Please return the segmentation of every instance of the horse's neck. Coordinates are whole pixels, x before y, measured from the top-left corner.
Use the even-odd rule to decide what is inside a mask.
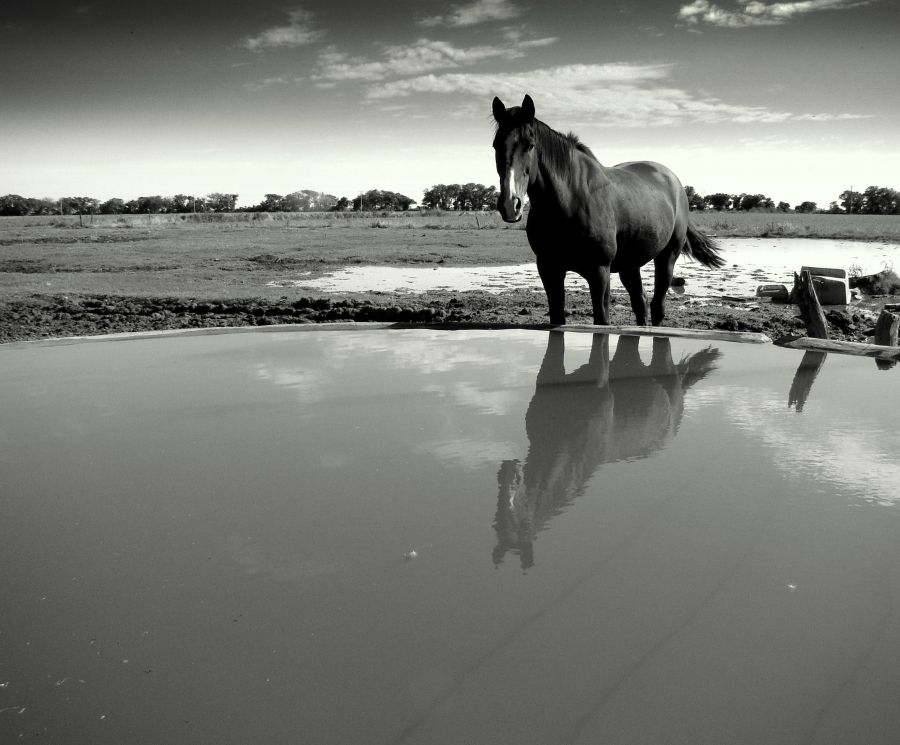
[[[531,203],[553,208],[564,208],[571,204],[572,191],[589,186],[578,182],[583,172],[576,177],[577,172],[582,170],[580,166],[591,170],[591,180],[605,179],[607,169],[589,153],[579,147],[567,137],[543,125],[546,129],[541,135],[545,145],[539,149],[537,175],[529,187],[528,192]],[[555,150],[554,155],[549,152],[550,148]]]

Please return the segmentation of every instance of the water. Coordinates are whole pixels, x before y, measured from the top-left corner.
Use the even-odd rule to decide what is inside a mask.
[[[5,567],[0,625],[0,742],[175,743],[313,742],[318,743],[753,743],[842,742],[893,743],[899,730],[900,638],[897,371],[879,372],[870,359],[830,356],[810,366],[799,352],[753,345],[536,331],[318,330],[0,346],[0,566]]]
[[[857,267],[862,274],[874,273],[888,266],[900,266],[900,247],[896,244],[820,239],[787,239],[725,238],[720,241],[727,264],[724,270],[710,270],[690,260],[681,259],[676,266],[676,275],[686,279],[685,293],[693,297],[714,299],[724,296],[753,297],[759,284],[780,283],[792,288],[794,272],[804,265],[843,268]],[[480,290],[496,293],[512,290],[543,290],[535,265],[531,263],[502,266],[423,267],[419,266],[352,266],[321,276],[292,277],[272,282],[269,286],[291,286],[330,292],[353,292],[374,291],[420,293],[437,290],[463,291]],[[586,289],[586,282],[571,273],[567,278],[568,289]],[[652,287],[652,266],[644,270],[646,286]],[[622,290],[619,280],[614,280],[614,289]]]

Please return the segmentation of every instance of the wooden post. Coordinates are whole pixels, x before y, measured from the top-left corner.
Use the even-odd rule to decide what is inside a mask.
[[[900,330],[900,316],[886,310],[882,310],[876,323],[874,334],[874,343],[878,345],[887,346],[898,346],[898,330]]]
[[[807,335],[814,338],[829,339],[828,327],[814,287],[812,277],[809,271],[802,271],[800,275],[794,272],[796,301],[807,329]]]
[[[876,323],[874,334],[874,343],[881,346],[896,347],[898,344],[898,329],[900,329],[900,316],[887,310],[882,310]],[[876,360],[878,368],[884,370],[893,368],[897,363],[892,361]]]

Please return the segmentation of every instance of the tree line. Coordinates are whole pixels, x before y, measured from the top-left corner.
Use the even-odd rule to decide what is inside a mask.
[[[703,196],[697,193],[693,186],[684,186],[691,210],[792,212],[801,213],[855,214],[900,215],[900,192],[889,187],[870,186],[861,192],[847,190],[841,193],[837,200],[831,202],[827,208],[820,208],[815,201],[803,201],[793,206],[783,201],[776,202],[764,194],[741,194],[715,193]]]
[[[258,204],[246,207],[236,207],[237,194],[213,193],[202,196],[179,194],[172,196],[143,196],[127,201],[117,197],[104,201],[89,197],[65,197],[58,199],[38,199],[9,194],[0,197],[0,216],[17,216],[92,214],[131,214],[243,212],[275,212],[408,211],[416,201],[393,191],[373,189],[353,197],[340,197],[312,190],[301,190],[285,195],[269,194]],[[820,208],[814,201],[803,201],[793,206],[783,201],[776,202],[764,194],[731,194],[719,192],[701,196],[692,186],[684,186],[691,210],[899,215],[900,211],[900,192],[891,188],[872,185],[862,191],[846,190],[826,208]],[[497,187],[471,183],[463,184],[437,184],[424,191],[420,208],[450,211],[491,211],[495,209],[498,196]]]

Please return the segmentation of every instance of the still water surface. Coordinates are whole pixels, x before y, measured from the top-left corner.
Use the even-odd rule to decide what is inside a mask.
[[[897,369],[878,372],[872,360],[834,356],[814,359],[768,346],[567,333],[397,330],[259,333],[0,347],[0,566],[4,567],[0,630],[0,741],[120,743],[782,743],[897,742],[900,680],[900,484]]]
[[[724,238],[719,240],[727,266],[722,270],[710,270],[695,262],[681,258],[676,267],[676,275],[686,280],[686,291],[691,297],[716,298],[724,296],[753,296],[759,284],[772,283],[793,285],[793,273],[803,266],[832,267],[848,270],[853,266],[860,274],[871,274],[889,267],[900,266],[900,244],[823,239],[739,238]],[[396,291],[415,293],[437,290],[463,291],[468,290],[483,290],[496,293],[516,289],[530,289],[543,292],[534,262],[521,264],[505,266],[350,266],[325,275],[291,277],[271,282],[272,286],[302,287],[328,292]],[[567,277],[568,290],[587,289],[584,279],[570,273]],[[643,271],[646,287],[652,288],[652,265]],[[523,260],[531,260],[530,251],[523,244]],[[613,281],[613,290],[625,292],[617,279]]]

